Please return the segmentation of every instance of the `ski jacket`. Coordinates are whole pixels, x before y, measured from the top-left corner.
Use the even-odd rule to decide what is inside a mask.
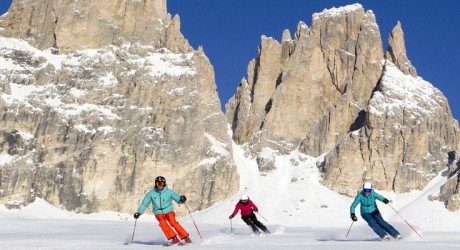
[[[383,202],[385,198],[373,190],[372,190],[370,194],[367,197],[364,193],[364,191],[361,191],[355,198],[351,206],[350,207],[350,213],[354,214],[355,213],[355,209],[358,204],[362,204],[360,206],[360,213],[363,214],[368,214],[378,210],[377,203],[376,205],[376,200],[379,200]]]
[[[154,214],[165,214],[174,210],[172,200],[176,201],[176,203],[181,204],[185,203],[180,200],[180,196],[175,192],[167,188],[166,183],[164,187],[161,191],[155,187],[155,188],[146,194],[138,210],[138,214],[142,214],[152,202],[152,210]]]
[[[232,212],[232,216],[234,216],[239,212],[237,211],[241,210],[241,216],[244,216],[249,215],[253,213],[253,210],[257,211],[258,209],[256,205],[250,200],[249,199],[247,203],[238,202],[233,213]]]

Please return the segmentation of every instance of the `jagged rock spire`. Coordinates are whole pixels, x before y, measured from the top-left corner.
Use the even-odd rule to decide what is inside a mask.
[[[404,33],[400,22],[398,21],[396,26],[393,29],[389,36],[388,41],[389,47],[386,54],[386,58],[398,67],[403,73],[412,75],[416,78],[417,74],[416,68],[412,65],[407,56],[404,37]]]

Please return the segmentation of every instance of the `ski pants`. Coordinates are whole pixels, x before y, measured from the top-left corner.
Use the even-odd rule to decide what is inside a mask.
[[[259,221],[254,213],[249,214],[251,215],[245,215],[241,217],[244,222],[249,226],[250,226],[253,232],[259,232],[258,228],[265,232],[267,230],[266,226],[265,226]]]
[[[159,221],[159,225],[162,230],[167,238],[169,240],[175,237],[177,231],[177,235],[178,233],[180,239],[185,239],[188,235],[187,231],[176,221],[175,216],[175,212],[172,211],[165,214],[156,214],[155,216],[158,221]],[[173,227],[174,228],[176,232],[173,231],[171,227]]]
[[[365,220],[375,233],[381,238],[383,238],[387,233],[393,237],[395,237],[400,234],[399,233],[396,229],[385,221],[378,210],[374,211],[375,212],[361,214],[362,218]]]

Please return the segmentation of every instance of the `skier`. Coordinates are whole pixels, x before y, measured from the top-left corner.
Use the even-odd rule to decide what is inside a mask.
[[[173,210],[172,200],[176,201],[178,204],[182,204],[186,202],[186,198],[184,195],[180,196],[175,192],[167,188],[166,179],[162,176],[155,177],[155,185],[154,189],[147,193],[136,213],[133,215],[136,220],[152,202],[152,209],[155,216],[159,223],[160,228],[161,228],[168,240],[172,240],[171,244],[179,244],[180,242],[176,234],[177,233],[179,237],[187,243],[192,243],[187,232],[175,219],[175,213]],[[176,232],[172,231],[171,225],[175,230]]]
[[[383,219],[377,207],[376,200],[380,200],[387,205],[390,201],[379,194],[373,190],[373,186],[370,182],[366,182],[363,186],[363,190],[357,195],[350,207],[351,218],[353,222],[358,220],[355,214],[355,210],[356,206],[360,203],[360,212],[362,217],[368,224],[372,229],[381,239],[386,241],[390,240],[390,235],[394,238],[398,240],[402,238],[397,230]]]
[[[254,212],[258,212],[258,209],[256,205],[251,201],[247,195],[243,195],[240,200],[236,205],[234,212],[229,216],[229,219],[231,219],[237,214],[240,209],[241,211],[241,217],[244,222],[249,226],[251,227],[252,231],[256,234],[260,234],[259,228],[264,232],[268,234],[270,233],[266,226],[261,223],[257,218]]]

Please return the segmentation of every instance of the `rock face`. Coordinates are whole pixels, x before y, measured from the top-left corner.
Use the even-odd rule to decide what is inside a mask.
[[[256,150],[267,146],[282,152],[288,152],[300,146],[305,153],[312,155],[318,155],[333,148],[350,130],[350,125],[361,118],[362,111],[366,109],[368,100],[380,77],[383,58],[382,46],[378,28],[374,16],[371,12],[365,13],[360,5],[353,5],[343,9],[335,9],[314,15],[311,29],[303,23],[299,23],[294,39],[289,41],[284,34],[282,45],[271,38],[262,37],[258,58],[248,65],[248,80],[243,79],[235,95],[226,106],[226,115],[233,125],[234,138],[237,143],[257,142]]]
[[[125,42],[136,42],[157,47],[165,47],[173,51],[189,52],[193,50],[180,33],[180,21],[177,15],[172,21],[166,9],[166,0],[145,0],[83,1],[57,0],[36,1],[26,0],[15,0],[5,18],[5,36],[24,39],[39,48],[46,49],[53,47],[65,51],[94,48],[100,48],[110,44],[119,45]]]
[[[239,186],[238,175],[233,160],[230,136],[217,94],[213,68],[203,51],[192,49],[181,34],[179,17],[170,18],[166,11],[166,2],[149,0],[89,1],[32,1],[16,0],[3,20],[6,24],[2,34],[13,37],[0,39],[0,202],[13,200],[26,203],[40,197],[55,205],[78,212],[92,212],[106,210],[132,212],[137,208],[145,193],[153,187],[154,178],[159,175],[165,176],[170,188],[188,197],[187,203],[191,210],[204,209],[236,192]],[[185,211],[183,207],[178,212],[183,215]]]
[[[445,202],[447,204],[447,208],[451,211],[456,211],[460,210],[460,161],[456,160],[457,158],[456,152],[452,151],[449,153],[448,170],[449,174],[449,178],[447,182],[443,187],[440,193],[436,198],[441,201]]]
[[[234,132],[233,139],[240,144],[247,144],[253,156],[265,159],[263,152],[268,148],[281,153],[287,153],[298,148],[304,153],[319,157],[318,165],[324,173],[323,184],[340,193],[354,196],[364,181],[370,180],[380,189],[402,192],[422,188],[435,176],[448,165],[450,152],[459,151],[459,126],[452,116],[446,99],[440,91],[418,77],[415,69],[407,58],[402,28],[399,22],[390,35],[388,52],[384,55],[380,32],[373,11],[366,11],[358,4],[314,13],[311,28],[300,21],[293,39],[284,30],[281,43],[271,38],[263,37],[257,58],[249,63],[247,80],[243,78],[234,96],[226,105],[226,114]],[[457,162],[459,158],[455,157],[449,161]],[[267,160],[261,162],[267,166]]]
[[[421,79],[406,75],[390,62],[386,62],[382,77],[376,90],[370,100],[364,127],[351,133],[338,144],[325,158],[323,165],[325,176],[324,183],[335,190],[341,190],[345,193],[350,194],[359,187],[359,183],[366,180],[371,180],[377,188],[405,192],[416,189],[420,190],[442,170],[448,166],[449,158],[449,152],[454,151],[458,142],[458,124],[452,118],[447,101],[443,95],[430,84]],[[354,183],[357,179],[358,183]]]

